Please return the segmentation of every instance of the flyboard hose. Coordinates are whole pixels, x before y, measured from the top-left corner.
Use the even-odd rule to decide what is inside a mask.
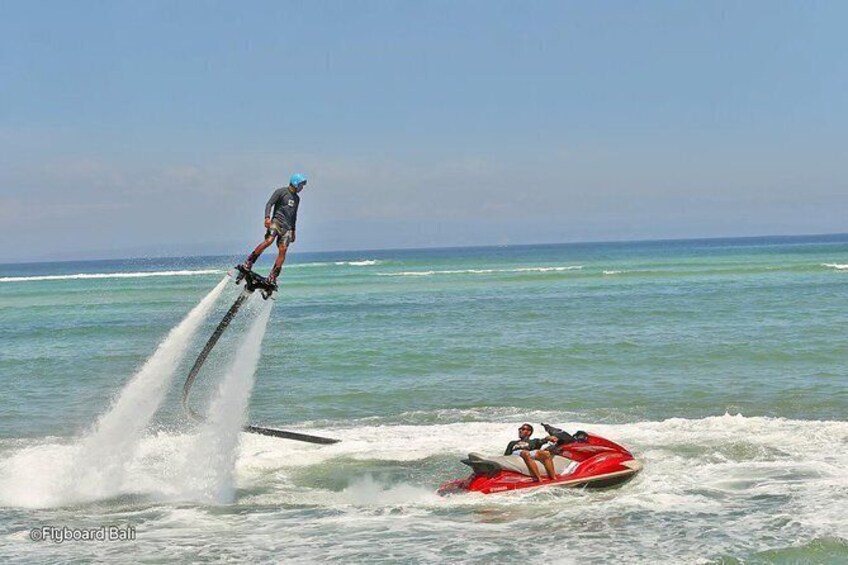
[[[184,384],[181,403],[186,413],[195,421],[202,422],[206,420],[204,416],[191,408],[188,402],[188,395],[195,381],[209,354],[215,346],[223,333],[248,297],[258,288],[262,290],[263,297],[267,299],[276,288],[267,286],[269,283],[263,278],[250,271],[239,269],[241,273],[236,279],[236,284],[245,279],[245,288],[227,312],[207,342],[195,361]],[[332,444],[337,443],[341,440],[251,425],[243,427],[244,431],[257,434],[318,444]]]

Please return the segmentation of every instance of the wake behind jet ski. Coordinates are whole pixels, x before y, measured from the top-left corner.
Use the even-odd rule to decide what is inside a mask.
[[[549,434],[557,438],[556,445],[548,447],[556,478],[549,478],[541,463],[534,459],[529,464],[538,465],[537,470],[542,480],[536,480],[528,467],[527,457],[515,455],[488,456],[472,452],[461,462],[472,468],[472,474],[467,478],[450,481],[440,486],[437,493],[444,495],[477,492],[485,494],[548,486],[597,488],[617,486],[632,479],[643,467],[626,448],[600,436],[585,432],[576,432],[573,436],[562,430],[545,425]]]

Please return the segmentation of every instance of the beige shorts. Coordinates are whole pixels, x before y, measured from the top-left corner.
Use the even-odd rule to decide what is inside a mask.
[[[293,231],[289,229],[284,229],[276,222],[272,222],[265,235],[265,239],[272,237],[276,239],[278,246],[288,246],[291,242],[293,238]]]

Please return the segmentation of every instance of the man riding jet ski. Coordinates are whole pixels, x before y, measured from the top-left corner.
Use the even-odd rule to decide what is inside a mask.
[[[497,456],[486,456],[471,452],[462,463],[472,467],[472,476],[444,483],[437,492],[443,495],[471,492],[480,492],[484,494],[551,485],[594,488],[616,486],[630,479],[641,470],[642,466],[627,449],[609,440],[580,430],[573,435],[562,430],[542,423],[549,435],[543,439],[531,440],[532,426],[529,431],[522,424],[520,439],[510,443],[507,450],[511,455]],[[517,448],[524,455],[512,454],[521,443],[526,442],[525,449]],[[553,443],[548,448],[538,449],[546,443]],[[543,469],[548,473],[546,478],[540,477]],[[550,456],[540,455],[544,451]]]
[[[548,449],[542,449],[548,442],[557,442],[558,438],[552,435],[545,438],[531,438],[533,431],[533,425],[526,423],[519,428],[519,439],[509,442],[503,456],[520,455],[535,481],[541,482],[541,475],[535,461],[541,462],[550,479],[555,479],[557,475],[553,463],[553,453]]]

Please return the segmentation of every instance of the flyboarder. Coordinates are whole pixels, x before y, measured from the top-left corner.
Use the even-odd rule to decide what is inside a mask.
[[[288,246],[296,241],[296,223],[298,207],[300,202],[300,193],[307,183],[307,178],[302,174],[296,173],[291,176],[289,185],[274,191],[267,203],[265,209],[264,225],[266,229],[264,241],[258,245],[241,266],[248,271],[252,270],[253,265],[267,247],[277,240],[278,254],[273,267],[267,279],[270,284],[275,285],[286,256]]]

